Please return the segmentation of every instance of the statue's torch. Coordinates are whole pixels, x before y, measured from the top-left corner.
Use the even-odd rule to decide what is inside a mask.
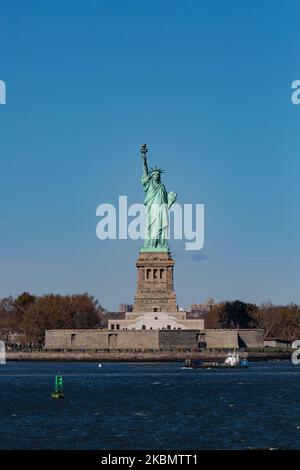
[[[146,155],[148,151],[147,144],[142,144],[140,148],[140,151],[143,158],[145,159]]]

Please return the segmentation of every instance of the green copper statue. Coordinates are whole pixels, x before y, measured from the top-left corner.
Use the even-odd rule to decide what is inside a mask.
[[[162,169],[155,167],[148,170],[147,161],[147,154],[148,150],[146,144],[141,144],[141,153],[143,161],[143,169],[142,182],[146,196],[143,204],[146,206],[146,230],[144,243],[141,252],[169,252],[169,249],[167,241],[168,233],[168,210],[176,200],[177,194],[172,191],[168,193],[164,185],[161,180]]]

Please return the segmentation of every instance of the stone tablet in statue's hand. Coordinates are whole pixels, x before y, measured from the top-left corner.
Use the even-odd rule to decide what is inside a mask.
[[[177,197],[177,194],[174,192],[172,191],[168,193],[168,207],[170,208],[172,204],[176,201]]]

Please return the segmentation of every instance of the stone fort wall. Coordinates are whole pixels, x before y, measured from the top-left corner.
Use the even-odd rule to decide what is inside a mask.
[[[195,330],[163,330],[159,332],[159,345],[160,349],[164,350],[179,349],[198,349],[198,341],[199,333]]]
[[[116,331],[106,330],[77,330],[47,330],[45,334],[45,349],[50,350],[133,350],[167,350],[197,349],[199,345],[199,339],[200,331],[192,330],[123,330]],[[205,343],[207,349],[254,348],[263,347],[263,330],[228,330],[209,329],[201,331],[201,343]]]
[[[219,348],[238,348],[238,337],[237,330],[229,330],[209,329],[205,329],[205,337],[204,341],[206,344],[206,348],[210,349]]]
[[[245,347],[251,348],[264,347],[264,331],[261,329],[240,329],[238,330],[239,342],[239,346],[244,348],[243,343],[247,346]]]

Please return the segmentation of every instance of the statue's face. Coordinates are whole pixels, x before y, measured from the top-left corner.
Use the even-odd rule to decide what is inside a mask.
[[[160,180],[160,172],[156,171],[154,171],[152,175],[152,176],[154,180],[154,181],[159,182]]]

